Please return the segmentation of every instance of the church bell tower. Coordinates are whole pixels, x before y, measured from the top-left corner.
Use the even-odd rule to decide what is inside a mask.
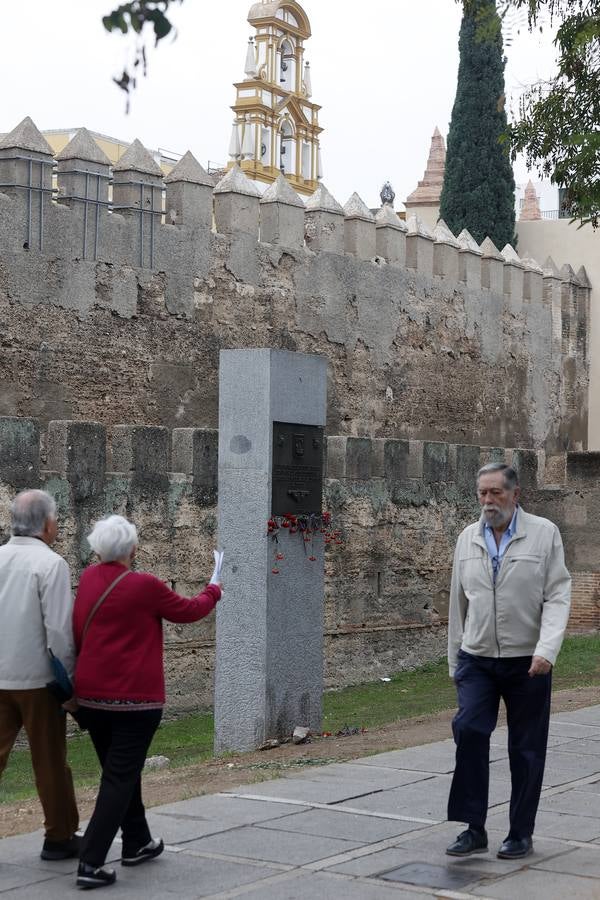
[[[311,37],[310,23],[304,9],[294,0],[262,0],[250,8],[248,20],[254,31],[247,49],[244,81],[236,84],[235,118],[229,150],[229,168],[238,163],[249,179],[266,184],[273,183],[282,172],[297,192],[306,196],[314,193],[322,176],[319,137],[322,131],[319,125],[319,106],[311,101],[312,89],[309,62],[305,60],[305,41]]]

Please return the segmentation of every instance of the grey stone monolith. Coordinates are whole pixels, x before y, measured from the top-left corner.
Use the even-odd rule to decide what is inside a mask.
[[[323,670],[324,537],[318,534],[308,550],[301,534],[282,530],[277,545],[266,531],[272,512],[272,472],[274,423],[324,427],[326,419],[327,359],[316,355],[263,349],[222,351],[220,359],[219,440],[219,545],[226,555],[223,573],[224,595],[217,609],[217,643],[215,681],[215,751],[251,751],[270,739],[289,737],[297,726],[321,730]],[[276,561],[276,553],[284,554],[282,561]]]

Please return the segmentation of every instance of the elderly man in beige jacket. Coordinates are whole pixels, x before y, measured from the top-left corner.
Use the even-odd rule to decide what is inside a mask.
[[[467,527],[459,537],[455,551],[450,600],[448,654],[450,673],[456,683],[459,708],[452,725],[456,747],[456,765],[448,802],[448,819],[469,825],[446,850],[447,854],[460,857],[488,851],[485,824],[488,804],[490,736],[496,725],[500,699],[504,700],[507,713],[509,758],[511,773],[510,830],[497,855],[505,860],[526,857],[532,850],[532,837],[543,778],[549,726],[552,669],[561,647],[569,616],[571,580],[564,562],[563,544],[557,527],[549,520],[526,513],[519,504],[520,490],[516,471],[501,463],[491,463],[479,471],[476,490],[483,513],[479,521]]]
[[[12,537],[0,550],[0,779],[19,731],[23,726],[27,734],[37,788],[45,817],[45,838],[41,855],[46,860],[64,859],[78,855],[78,816],[71,773],[66,760],[66,733],[65,714],[45,686],[53,677],[48,650],[52,650],[71,675],[75,656],[71,622],[72,600],[69,569],[65,561],[49,548],[57,536],[56,503],[49,494],[37,489],[19,493],[11,506]]]

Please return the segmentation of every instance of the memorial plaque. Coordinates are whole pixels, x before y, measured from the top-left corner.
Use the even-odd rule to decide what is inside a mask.
[[[274,422],[273,428],[272,515],[283,515],[290,513],[296,515],[316,513],[320,514],[322,510],[323,460],[324,428],[316,426],[297,425]]]

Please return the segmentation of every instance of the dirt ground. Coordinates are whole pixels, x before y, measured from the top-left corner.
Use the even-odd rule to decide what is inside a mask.
[[[266,751],[259,751],[238,756],[213,759],[188,767],[147,772],[144,776],[144,800],[147,807],[157,806],[200,795],[214,793],[294,772],[309,765],[347,760],[389,750],[421,745],[446,739],[451,735],[451,721],[454,711],[449,710],[435,715],[403,720],[363,734],[349,736],[312,739],[311,743],[297,746],[288,744]],[[0,838],[33,831],[41,827],[43,817],[37,798],[12,804],[0,804]],[[600,691],[596,686],[554,693],[553,712],[560,712],[600,703]],[[78,791],[78,803],[82,819],[87,818],[92,811],[95,795],[95,788],[83,788]]]

